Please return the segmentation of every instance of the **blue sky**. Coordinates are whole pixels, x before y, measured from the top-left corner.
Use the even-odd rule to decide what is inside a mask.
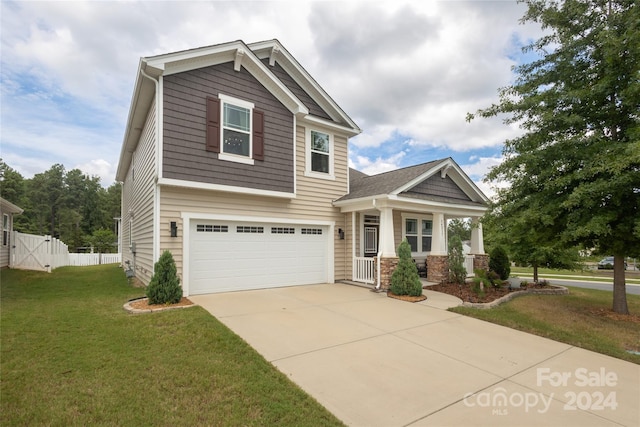
[[[104,187],[113,183],[139,58],[240,39],[248,43],[276,37],[364,131],[350,143],[350,165],[371,174],[451,156],[487,194],[492,194],[489,184],[480,182],[490,167],[500,163],[503,140],[519,135],[519,128],[502,124],[501,119],[465,121],[466,114],[497,101],[497,90],[513,81],[512,67],[531,58],[522,56],[521,45],[541,35],[538,27],[518,24],[525,7],[513,1],[296,1],[122,2],[100,1],[15,2],[1,1],[1,88],[0,157],[26,177],[47,170],[56,162],[100,177]]]

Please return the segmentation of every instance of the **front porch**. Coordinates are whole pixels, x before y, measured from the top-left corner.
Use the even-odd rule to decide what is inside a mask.
[[[472,223],[470,246],[464,265],[471,275],[475,269],[488,269],[488,258],[484,250],[482,226],[480,219],[487,210],[488,199],[451,158],[448,158],[371,176],[350,169],[350,192],[333,203],[346,215],[345,222],[347,234],[351,239],[347,246],[351,249],[350,261],[353,281],[374,285],[378,288],[387,289],[398,261],[396,249],[405,238],[411,246],[412,257],[417,265],[426,267],[426,280],[437,284],[447,281],[449,276],[447,230],[447,220],[457,218],[470,218]]]
[[[358,212],[351,212],[349,229],[352,240],[350,246],[352,250],[351,257],[352,281],[387,290],[391,277],[398,261],[396,249],[403,239],[407,239],[412,247],[412,257],[417,267],[421,267],[426,273],[424,281],[433,284],[447,281],[449,274],[446,220],[461,217],[456,215],[440,213],[411,212],[392,209],[370,210]],[[465,255],[464,265],[468,275],[472,277],[474,269],[488,269],[488,257],[484,252],[482,226],[478,217],[471,217],[472,224],[471,251]]]

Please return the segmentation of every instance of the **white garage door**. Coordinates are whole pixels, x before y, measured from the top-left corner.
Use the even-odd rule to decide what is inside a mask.
[[[192,220],[190,227],[189,279],[189,294],[196,294],[297,285],[324,283],[328,281],[327,244],[330,237],[327,226],[277,224],[265,223],[200,220]]]

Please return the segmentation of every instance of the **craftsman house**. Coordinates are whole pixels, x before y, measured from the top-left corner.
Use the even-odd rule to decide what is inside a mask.
[[[481,266],[486,264],[479,219],[486,210],[487,199],[452,159],[444,159],[369,177],[348,167],[348,140],[361,130],[277,40],[246,44],[240,41],[143,58],[139,66],[116,177],[122,184],[122,263],[145,284],[150,281],[154,263],[165,249],[173,253],[185,295],[352,280],[385,287],[396,259],[395,249],[404,237],[410,242],[416,262],[427,267],[428,280],[438,281],[447,273],[446,220],[450,218],[471,218],[475,222],[469,262]]]

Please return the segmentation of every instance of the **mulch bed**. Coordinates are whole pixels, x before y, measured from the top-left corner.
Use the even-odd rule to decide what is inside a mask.
[[[155,310],[164,308],[189,306],[194,304],[188,298],[184,297],[177,303],[173,304],[148,304],[148,298],[145,298],[132,301],[129,304],[132,308],[140,310]]]
[[[446,293],[460,298],[463,302],[480,303],[489,303],[511,293],[524,291],[526,288],[515,288],[511,289],[508,287],[485,287],[484,296],[480,296],[473,291],[470,284],[460,285],[458,284],[448,283],[425,287],[425,289]],[[543,285],[529,284],[526,289],[534,288],[537,289],[551,289],[552,287],[548,285]]]
[[[411,302],[417,302],[426,300],[428,298],[424,295],[416,296],[400,295],[396,295],[390,292],[386,292],[388,297],[404,301]]]

